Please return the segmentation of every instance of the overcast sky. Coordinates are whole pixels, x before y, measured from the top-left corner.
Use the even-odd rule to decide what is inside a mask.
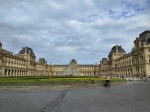
[[[117,44],[122,46],[128,54],[130,52],[133,46],[133,42],[138,35],[146,30],[150,30],[150,0],[0,0],[0,40],[3,44],[3,48],[16,54],[25,46],[32,48],[36,56],[36,61],[41,57],[45,58],[49,63],[56,64],[65,64],[69,63],[70,59],[77,59],[79,64],[93,64],[98,63],[103,57],[107,57],[112,47]]]

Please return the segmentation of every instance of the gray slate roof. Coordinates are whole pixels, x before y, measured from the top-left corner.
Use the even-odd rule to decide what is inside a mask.
[[[20,54],[25,54],[25,49],[27,49],[27,54],[34,55],[35,57],[35,55],[32,49],[28,47],[24,47],[19,53]]]

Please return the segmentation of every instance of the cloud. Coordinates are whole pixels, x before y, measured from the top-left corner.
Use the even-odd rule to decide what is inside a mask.
[[[149,0],[135,0],[137,1],[129,0],[124,1],[122,0],[112,0],[114,1],[106,0],[55,0],[44,0],[40,1],[34,0],[0,0],[0,40],[3,44],[5,49],[18,53],[24,46],[28,46],[32,48],[36,54],[36,58],[44,57],[49,63],[56,64],[67,64],[70,59],[74,58],[78,60],[78,63],[85,64],[92,64],[99,63],[99,60],[104,57],[107,57],[112,47],[117,44],[122,46],[127,52],[130,52],[133,46],[133,42],[136,37],[145,30],[150,29],[149,23],[150,17],[149,15],[150,11],[150,4]]]

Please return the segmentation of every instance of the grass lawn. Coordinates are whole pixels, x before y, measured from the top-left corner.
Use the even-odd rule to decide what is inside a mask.
[[[32,86],[49,85],[66,85],[83,84],[103,84],[105,80],[104,78],[90,77],[82,76],[84,77],[61,77],[57,76],[55,77],[39,76],[26,76],[24,77],[0,77],[0,86]],[[112,78],[111,81],[111,83],[121,82],[125,82],[127,80],[118,78]]]

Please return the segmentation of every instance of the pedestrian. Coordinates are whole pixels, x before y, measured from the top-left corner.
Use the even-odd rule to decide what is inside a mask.
[[[110,78],[108,74],[105,78],[105,84],[106,86],[110,85]]]

